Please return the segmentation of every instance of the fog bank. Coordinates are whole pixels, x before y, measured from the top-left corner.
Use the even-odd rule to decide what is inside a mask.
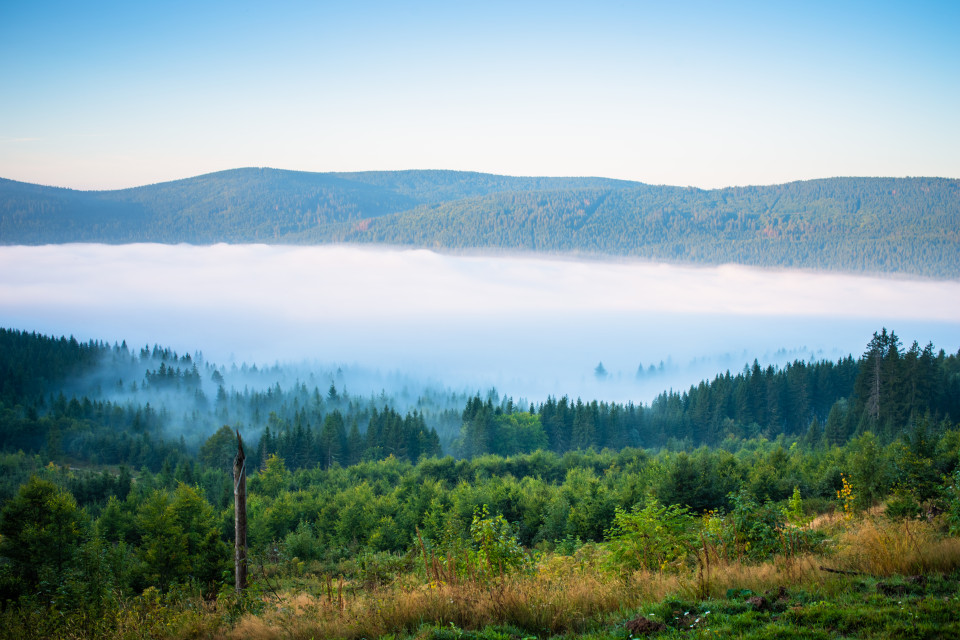
[[[896,330],[907,347],[914,339],[956,352],[960,338],[960,281],[918,281],[790,271],[768,271],[735,266],[696,268],[637,262],[580,261],[529,257],[448,256],[426,251],[343,246],[287,247],[256,245],[175,246],[79,244],[35,247],[0,247],[0,324],[7,327],[128,343],[132,348],[159,343],[190,354],[201,349],[207,361],[260,363],[302,361],[417,374],[453,387],[485,389],[495,385],[502,393],[537,400],[551,394],[624,401],[647,401],[662,389],[682,387],[757,359],[763,364],[861,354],[872,333],[884,326]],[[600,361],[609,374],[603,379],[593,374]]]

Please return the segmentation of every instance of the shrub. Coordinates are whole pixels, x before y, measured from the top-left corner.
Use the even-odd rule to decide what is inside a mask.
[[[474,553],[474,564],[479,572],[486,575],[501,574],[524,567],[529,559],[516,537],[510,525],[502,515],[490,516],[486,504],[475,509],[470,529],[471,537],[475,546]]]
[[[814,549],[823,540],[823,535],[819,532],[801,528],[788,524],[783,508],[769,501],[760,506],[746,490],[737,493],[729,495],[733,508],[729,514],[722,518],[712,518],[709,525],[705,527],[705,533],[710,541],[727,559],[736,560],[744,559],[759,560],[771,559],[776,553],[788,550],[791,554]],[[795,504],[791,508],[799,513],[801,506]]]
[[[960,535],[960,468],[957,468],[952,475],[945,478],[946,484],[944,491],[944,495],[946,507],[947,522],[949,529],[949,534],[955,536]]]
[[[298,558],[305,561],[320,559],[320,547],[319,542],[314,534],[311,526],[305,521],[301,520],[296,529],[285,536],[283,543],[284,555],[289,558]]]
[[[671,567],[676,568],[686,560],[697,541],[691,529],[695,519],[686,508],[678,505],[663,506],[655,499],[641,509],[638,504],[629,512],[616,508],[613,525],[607,534],[611,544],[611,554],[609,561],[615,570],[629,570],[648,569],[661,571]]]

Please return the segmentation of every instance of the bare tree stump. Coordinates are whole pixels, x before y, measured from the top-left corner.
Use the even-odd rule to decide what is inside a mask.
[[[238,593],[245,589],[247,585],[247,532],[245,456],[239,431],[237,430],[238,452],[235,458],[233,467],[235,510],[235,586]]]

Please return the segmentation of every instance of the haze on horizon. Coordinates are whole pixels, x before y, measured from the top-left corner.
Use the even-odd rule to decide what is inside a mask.
[[[534,401],[565,394],[589,399],[646,402],[670,387],[681,389],[729,370],[735,373],[757,358],[763,365],[861,355],[872,334],[884,327],[897,331],[907,349],[913,340],[955,353],[960,346],[960,283],[734,267],[686,267],[637,261],[581,261],[531,257],[451,256],[420,250],[346,246],[188,245],[131,244],[127,245],[70,244],[0,247],[1,326],[82,340],[126,341],[132,349],[158,344],[187,354],[199,350],[214,364],[313,363],[376,374],[367,389],[353,376],[348,383],[352,392],[377,394],[392,372],[451,388],[484,391],[495,386],[501,393]],[[593,370],[602,361],[610,377],[599,381]]]
[[[457,169],[512,175],[588,175],[709,188],[836,176],[960,176],[960,81],[960,4],[949,1],[845,3],[638,3],[494,2],[481,3],[291,2],[274,5],[253,2],[71,3],[3,3],[0,13],[0,177],[85,190],[130,187],[243,166],[263,166],[310,171]]]

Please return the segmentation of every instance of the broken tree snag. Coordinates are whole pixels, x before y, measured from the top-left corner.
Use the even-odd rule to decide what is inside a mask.
[[[233,467],[235,510],[235,587],[238,593],[247,587],[247,527],[246,504],[245,456],[239,431],[237,429],[238,452],[235,458]]]

